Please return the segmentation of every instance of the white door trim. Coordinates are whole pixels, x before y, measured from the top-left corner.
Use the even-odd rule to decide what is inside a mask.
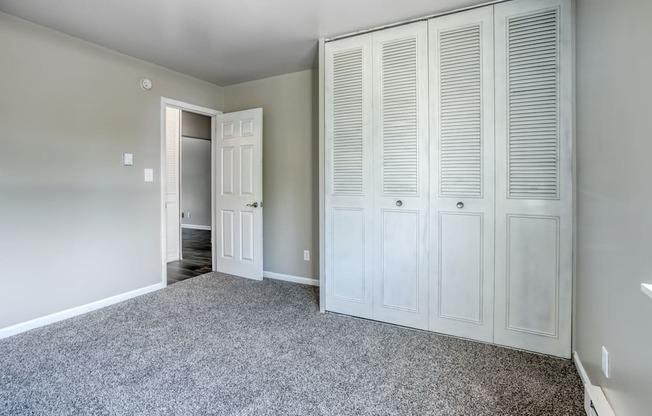
[[[325,275],[325,70],[326,63],[325,58],[325,39],[320,37],[319,42],[318,56],[319,66],[318,80],[319,84],[318,99],[318,108],[319,118],[318,123],[319,137],[318,150],[319,154],[318,158],[319,168],[319,246],[319,305],[321,314],[326,312],[325,305],[326,288]]]
[[[211,117],[211,155],[213,154],[215,143],[215,117],[223,112],[208,108],[165,97],[161,97],[161,113],[160,120],[161,142],[160,164],[159,168],[160,190],[161,191],[160,202],[161,252],[161,271],[162,287],[167,287],[167,265],[166,256],[167,254],[165,196],[165,147],[166,143],[165,124],[165,108],[168,106],[182,110]],[[215,230],[214,202],[211,195],[211,228]],[[215,168],[214,163],[211,163],[211,189],[213,192],[214,186],[213,179],[215,172]],[[215,246],[211,240],[212,252],[212,263],[214,268],[215,262]]]

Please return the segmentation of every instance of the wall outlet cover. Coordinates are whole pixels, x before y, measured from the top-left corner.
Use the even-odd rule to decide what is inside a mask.
[[[602,346],[602,370],[606,378],[610,378],[609,359],[609,353],[605,346]]]
[[[310,251],[308,250],[304,250],[304,261],[310,261]]]
[[[153,174],[153,169],[146,168],[145,170],[144,168],[144,178],[145,182],[153,182],[154,179]]]
[[[126,166],[132,166],[133,164],[133,153],[123,153],[123,165]]]

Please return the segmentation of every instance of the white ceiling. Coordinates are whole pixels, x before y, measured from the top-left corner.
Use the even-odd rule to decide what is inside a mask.
[[[223,86],[311,68],[316,64],[317,40],[321,37],[328,37],[486,2],[486,0],[55,0],[0,0],[1,11],[150,62]]]

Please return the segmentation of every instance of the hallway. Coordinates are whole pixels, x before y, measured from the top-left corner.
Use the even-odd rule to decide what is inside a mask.
[[[200,275],[211,272],[212,270],[211,247],[211,231],[182,228],[182,260],[171,262],[167,264],[167,280],[169,285]]]

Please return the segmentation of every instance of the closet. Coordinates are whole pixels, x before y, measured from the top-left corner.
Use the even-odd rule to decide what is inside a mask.
[[[515,0],[328,42],[325,47],[324,188],[324,280],[325,310],[565,357],[570,357],[573,225],[573,142],[571,0]]]

